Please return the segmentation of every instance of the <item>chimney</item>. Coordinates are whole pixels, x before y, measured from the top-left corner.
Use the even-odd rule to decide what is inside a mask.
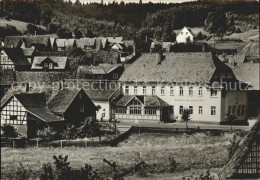
[[[35,36],[37,36],[37,32],[35,30]]]
[[[161,63],[163,59],[163,52],[161,51],[159,51],[158,56],[158,64],[162,64]]]

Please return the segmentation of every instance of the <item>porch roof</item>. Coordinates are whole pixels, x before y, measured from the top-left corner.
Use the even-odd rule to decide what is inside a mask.
[[[167,107],[172,106],[157,96],[153,96],[143,95],[139,96],[135,95],[123,95],[125,96],[120,96],[115,104],[115,106],[122,107],[126,107],[129,103],[132,100],[136,98],[137,99],[145,106],[143,107],[158,108],[163,107]]]

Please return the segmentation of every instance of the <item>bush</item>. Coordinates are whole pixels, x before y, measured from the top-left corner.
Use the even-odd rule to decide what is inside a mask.
[[[57,139],[58,133],[55,131],[50,127],[47,127],[41,130],[38,130],[37,132],[37,136],[45,140],[49,140],[50,141],[56,139]]]
[[[13,138],[18,136],[17,132],[16,132],[14,127],[9,124],[3,124],[5,125],[1,126],[1,128],[3,132],[2,136],[5,137],[9,137]]]
[[[31,179],[33,175],[33,170],[32,172],[31,168],[27,169],[20,163],[18,169],[17,167],[17,171],[15,173],[15,179],[18,180],[27,180]]]
[[[239,146],[241,140],[239,140],[237,135],[235,134],[234,133],[233,138],[234,139],[230,140],[230,144],[228,148],[228,152],[229,158],[233,158],[231,157],[235,154],[236,150],[240,147]]]
[[[54,171],[51,165],[49,163],[47,164],[43,164],[42,171],[40,177],[41,180],[54,180]]]
[[[177,167],[177,163],[174,157],[173,156],[169,156],[170,168],[170,173],[174,173]]]

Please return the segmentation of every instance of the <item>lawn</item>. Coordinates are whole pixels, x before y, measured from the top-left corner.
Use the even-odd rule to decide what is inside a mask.
[[[78,169],[82,167],[87,163],[104,176],[109,176],[111,168],[103,162],[103,158],[106,158],[107,160],[116,162],[121,167],[118,169],[128,168],[142,160],[148,165],[147,171],[150,177],[137,177],[137,175],[127,177],[127,179],[161,179],[160,176],[170,177],[170,180],[174,175],[176,178],[184,175],[199,174],[206,171],[206,169],[211,169],[213,173],[223,166],[228,159],[228,153],[227,148],[233,136],[231,133],[224,133],[219,136],[202,133],[198,133],[190,135],[186,134],[179,135],[175,134],[162,134],[156,133],[150,134],[146,133],[141,135],[135,134],[125,141],[120,143],[118,147],[100,147],[82,148],[70,147],[62,149],[58,148],[28,148],[22,149],[2,148],[1,159],[1,175],[2,179],[9,179],[14,176],[17,169],[20,163],[26,168],[31,168],[36,174],[40,172],[43,163],[53,163],[53,155],[68,155],[71,167]],[[173,156],[177,163],[176,174],[169,174],[169,156]]]

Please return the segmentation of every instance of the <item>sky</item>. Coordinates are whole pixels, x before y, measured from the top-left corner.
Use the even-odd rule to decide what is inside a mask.
[[[160,2],[169,3],[178,3],[190,1],[195,1],[193,0],[142,0],[143,3],[147,3],[151,1],[151,2],[156,3]],[[100,0],[79,0],[83,3],[90,2],[96,2],[100,3],[102,1]],[[125,2],[133,2],[137,3],[140,1],[138,0],[123,0]],[[105,4],[106,3],[109,2],[113,2],[113,0],[103,0]],[[123,1],[121,0],[115,0],[115,1],[119,2]],[[74,2],[77,0],[72,0],[70,1]]]

